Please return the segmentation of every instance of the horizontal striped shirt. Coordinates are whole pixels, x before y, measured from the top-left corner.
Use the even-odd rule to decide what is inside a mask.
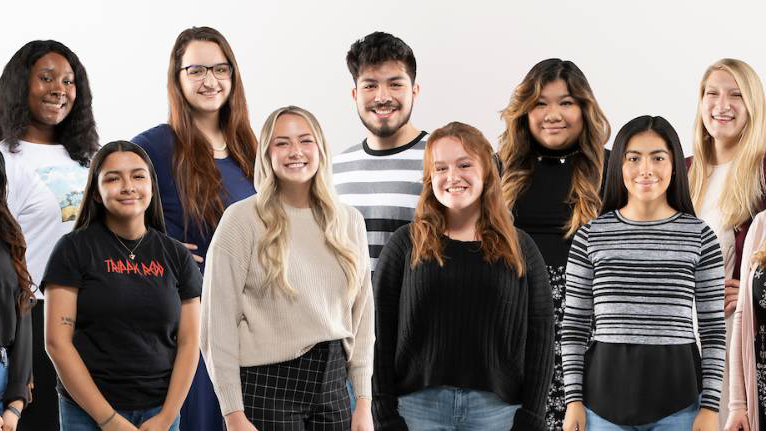
[[[570,251],[566,274],[566,307],[562,332],[562,358],[567,403],[583,399],[583,371],[586,365],[584,358],[591,332],[594,342],[640,345],[678,345],[695,343],[692,311],[695,302],[702,350],[702,406],[718,411],[725,356],[725,329],[723,308],[724,290],[723,259],[716,235],[704,222],[688,214],[679,213],[667,219],[648,222],[638,222],[625,219],[616,210],[601,216],[579,229],[574,238]],[[590,323],[595,319],[595,331]]]
[[[386,242],[399,227],[412,221],[422,188],[422,163],[427,133],[422,131],[417,137],[406,145],[388,150],[374,150],[368,147],[366,140],[359,144],[351,147],[333,158],[333,180],[338,195],[342,202],[355,208],[361,212],[365,220],[372,272],[374,271],[381,251]]]

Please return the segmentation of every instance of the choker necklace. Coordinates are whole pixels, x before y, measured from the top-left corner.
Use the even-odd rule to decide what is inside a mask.
[[[134,260],[136,256],[134,252],[138,248],[146,234],[146,230],[144,233],[139,239],[137,243],[133,248],[132,250],[125,245],[121,240],[117,234],[113,232],[113,233],[115,237],[122,246],[129,252],[128,257],[132,260]]]
[[[545,155],[537,153],[536,156],[537,161],[541,161],[544,159],[548,159],[552,160],[557,159],[561,164],[565,163],[567,159],[581,152],[579,149],[575,149],[575,150],[569,153],[560,155],[559,156]]]
[[[227,145],[225,142],[222,146],[218,147],[214,146],[211,144],[211,146],[215,152],[216,151],[221,152],[226,150],[227,149]]]

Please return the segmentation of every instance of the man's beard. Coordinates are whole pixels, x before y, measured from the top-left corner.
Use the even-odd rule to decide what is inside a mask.
[[[359,113],[360,119],[365,127],[374,135],[380,138],[387,138],[392,136],[403,126],[409,122],[412,111],[412,104],[410,104],[409,108],[404,116],[403,116],[401,121],[394,125],[386,124],[387,122],[383,122],[384,124],[378,127],[370,123]],[[386,105],[375,105],[374,108],[388,106]],[[366,110],[371,112],[371,108],[365,108]],[[395,107],[401,111],[401,106]]]

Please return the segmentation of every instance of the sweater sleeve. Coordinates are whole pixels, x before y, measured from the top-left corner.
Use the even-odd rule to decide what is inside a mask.
[[[366,237],[366,230],[363,217],[357,210],[349,207],[351,218],[350,222],[354,227],[354,235],[358,252],[361,284],[352,308],[352,317],[354,336],[354,350],[348,366],[348,372],[355,394],[368,397],[372,396],[371,382],[373,371],[373,359],[375,339],[374,328],[374,310],[368,244]]]
[[[538,249],[530,237],[522,231],[518,231],[526,263],[526,277],[528,290],[528,316],[524,365],[524,382],[521,408],[515,414],[512,430],[546,430],[545,411],[548,393],[553,373],[554,362],[553,303],[551,290],[545,263]]]
[[[239,369],[239,350],[238,327],[243,315],[242,304],[246,277],[252,252],[253,231],[247,228],[246,220],[238,220],[244,212],[234,213],[239,206],[235,204],[226,210],[219,223],[206,256],[206,269],[203,280],[201,310],[200,347],[223,415],[244,410]]]
[[[394,366],[398,333],[399,303],[405,268],[409,265],[407,249],[409,242],[409,225],[405,225],[397,230],[386,244],[381,252],[376,268],[373,285],[375,308],[376,306],[375,321],[376,341],[375,346],[373,384],[373,400],[372,407],[375,429],[384,431],[408,429],[404,420],[399,414],[395,380],[395,370]]]
[[[584,356],[592,331],[591,322],[593,315],[593,287],[594,268],[588,252],[588,243],[591,224],[587,224],[580,228],[575,235],[570,249],[566,272],[566,306],[562,326],[561,338],[562,350],[562,364],[564,376],[565,396],[565,403],[569,403],[583,400],[582,385],[583,378]]]
[[[11,402],[17,400],[22,400],[26,406],[27,400],[28,386],[32,379],[32,333],[31,310],[29,311],[17,317],[16,331],[13,344],[9,349],[9,362],[7,386],[4,394],[2,398],[3,403],[7,405]]]
[[[705,224],[701,232],[700,257],[695,270],[695,300],[699,325],[699,334],[702,351],[702,383],[701,406],[718,412],[724,368],[726,341],[726,331],[724,317],[724,265],[723,256],[715,233]]]

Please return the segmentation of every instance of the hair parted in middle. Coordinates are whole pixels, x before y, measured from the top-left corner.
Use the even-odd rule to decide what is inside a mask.
[[[213,230],[225,209],[221,198],[222,178],[215,165],[212,149],[202,132],[193,122],[192,108],[184,96],[179,82],[182,65],[181,61],[188,45],[194,41],[216,42],[233,68],[230,96],[220,109],[219,123],[226,140],[228,154],[249,180],[253,178],[253,165],[257,151],[257,140],[250,124],[245,94],[237,62],[232,49],[225,37],[215,29],[208,27],[193,27],[180,32],[171,51],[168,70],[167,87],[169,106],[169,124],[176,138],[173,161],[173,174],[184,211],[184,232],[190,220],[196,222],[202,230],[208,229]]]
[[[260,137],[259,150],[255,166],[255,186],[258,192],[255,198],[255,210],[265,229],[263,237],[258,240],[257,255],[266,275],[265,285],[289,297],[294,297],[296,292],[287,279],[287,262],[289,254],[286,231],[290,228],[286,214],[280,198],[280,188],[279,179],[273,171],[269,148],[274,135],[277,120],[284,115],[295,115],[301,117],[308,123],[317,146],[319,155],[317,172],[311,180],[309,201],[314,218],[324,234],[326,244],[335,255],[346,278],[349,293],[355,293],[361,285],[362,271],[360,267],[362,262],[348,236],[349,214],[337,198],[332,181],[332,168],[328,146],[320,125],[315,116],[308,111],[296,106],[286,106],[273,111],[265,121]]]
[[[694,125],[693,159],[688,173],[692,199],[698,210],[702,204],[703,192],[714,149],[713,139],[704,126],[700,110],[704,97],[707,80],[714,71],[721,70],[731,74],[740,90],[748,117],[738,143],[736,153],[727,177],[725,192],[721,194],[718,204],[722,213],[724,229],[737,229],[746,221],[754,217],[759,207],[766,188],[763,165],[766,152],[766,102],[763,86],[757,74],[747,63],[736,59],[724,58],[709,66],[703,75],[698,90],[698,107]]]
[[[622,169],[628,144],[633,137],[643,132],[652,132],[662,138],[672,156],[672,178],[666,194],[668,204],[677,211],[694,216],[695,212],[690,195],[683,152],[678,134],[669,122],[662,117],[645,115],[633,119],[623,126],[618,133],[615,139],[610,156],[607,173],[603,203],[600,214],[605,214],[623,208],[628,202],[628,192],[624,182]]]
[[[143,217],[146,228],[150,227],[162,233],[166,233],[164,218],[160,197],[156,172],[148,155],[141,147],[128,141],[113,141],[103,146],[94,156],[89,169],[87,181],[78,216],[75,223],[74,230],[84,229],[94,222],[104,222],[106,215],[106,207],[95,197],[100,196],[99,189],[99,175],[106,158],[110,155],[117,152],[132,152],[139,156],[146,164],[148,168],[152,185],[152,197]]]
[[[346,57],[347,66],[356,85],[359,76],[366,67],[377,66],[388,61],[397,61],[402,63],[413,84],[415,83],[417,65],[413,51],[404,41],[399,38],[388,33],[378,31],[367,35],[362,39],[358,40],[351,45]]]
[[[506,129],[500,137],[499,154],[503,168],[502,181],[503,197],[509,209],[513,209],[517,199],[530,183],[533,174],[535,153],[533,149],[534,138],[529,127],[528,115],[535,105],[546,85],[558,80],[564,80],[569,93],[576,101],[581,108],[584,127],[577,144],[580,152],[573,156],[574,160],[572,183],[566,201],[573,207],[571,220],[563,227],[566,239],[570,237],[583,225],[597,216],[601,203],[599,195],[604,167],[604,147],[608,140],[611,130],[609,123],[600,107],[584,74],[573,62],[552,58],[537,63],[517,87],[507,107],[502,111],[501,116],[506,125]]]
[[[441,139],[451,137],[460,141],[465,151],[478,159],[483,173],[483,188],[480,198],[480,216],[476,227],[477,235],[481,241],[481,249],[486,261],[491,262],[501,259],[521,277],[525,271],[525,265],[511,213],[503,204],[498,170],[493,158],[493,150],[490,144],[479,130],[469,125],[458,122],[452,122],[430,134],[424,151],[422,189],[410,230],[413,247],[410,265],[414,267],[419,263],[432,259],[436,260],[440,266],[444,266],[442,237],[447,230],[447,208],[438,201],[433,191],[432,180],[434,162],[433,151],[434,144]]]

